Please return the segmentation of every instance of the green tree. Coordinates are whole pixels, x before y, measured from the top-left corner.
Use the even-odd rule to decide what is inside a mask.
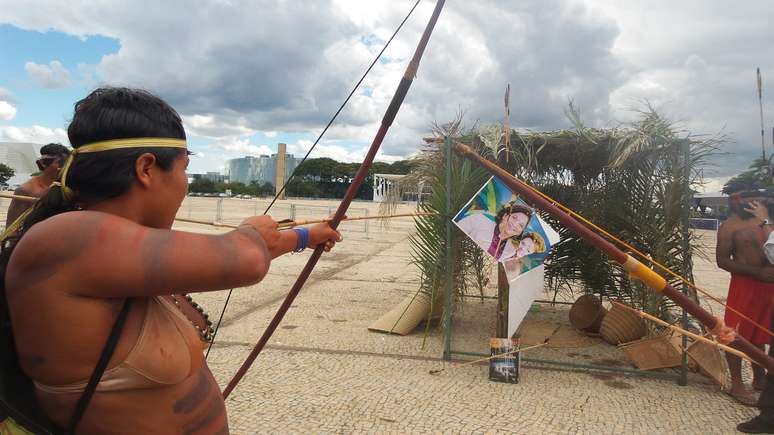
[[[5,165],[7,164],[0,163],[0,184],[6,184],[9,179],[14,176],[15,172],[14,169],[9,166]]]
[[[411,160],[400,160],[391,164],[389,169],[391,174],[408,174],[416,167],[416,163]]]
[[[255,196],[269,196],[275,194],[275,187],[271,182],[266,182],[260,183],[254,180],[253,184],[255,187]]]
[[[205,179],[196,179],[191,182],[189,186],[189,191],[199,193],[213,193],[217,192],[216,186],[213,180]]]
[[[728,194],[743,190],[748,190],[766,188],[774,186],[770,172],[770,161],[759,157],[753,161],[747,170],[730,179],[723,187],[722,192]]]

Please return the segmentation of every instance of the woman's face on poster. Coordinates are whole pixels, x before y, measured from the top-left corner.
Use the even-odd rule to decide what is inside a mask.
[[[500,239],[506,239],[512,237],[521,235],[529,222],[529,216],[522,212],[517,212],[512,214],[505,214],[499,225],[499,231]]]
[[[531,237],[527,237],[521,240],[516,251],[515,257],[520,258],[535,252],[535,242]]]

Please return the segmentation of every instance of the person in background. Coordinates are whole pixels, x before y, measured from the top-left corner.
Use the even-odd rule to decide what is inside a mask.
[[[74,434],[229,434],[224,396],[205,360],[203,350],[214,334],[210,319],[190,294],[254,285],[265,278],[273,259],[282,255],[320,246],[327,251],[343,238],[326,223],[281,232],[271,216],[248,217],[234,231],[213,235],[171,230],[173,221],[188,190],[186,168],[189,162],[186,136],[181,118],[165,101],[141,89],[99,88],[77,103],[67,134],[75,150],[59,181],[33,207],[18,230],[0,243],[0,345],[0,353],[10,370],[0,373],[4,379],[28,377],[28,388],[15,390],[12,398],[33,393],[41,412],[50,422],[38,420]],[[98,360],[108,363],[98,371]]]
[[[41,156],[36,162],[39,169],[40,173],[24,183],[14,191],[15,195],[39,198],[43,196],[48,190],[51,184],[58,179],[60,171],[65,159],[67,158],[70,152],[68,148],[58,143],[50,143],[41,147],[40,152]],[[6,220],[6,226],[10,226],[23,213],[32,206],[33,202],[16,199],[12,199],[11,203],[8,209]]]
[[[762,192],[754,191],[732,193],[729,198],[731,217],[719,228],[717,236],[716,259],[719,267],[731,273],[731,278],[727,300],[728,306],[740,312],[760,324],[768,324],[771,315],[772,303],[774,296],[774,268],[766,259],[761,248],[767,236],[760,221],[748,210],[754,202],[763,203],[770,200]],[[726,309],[724,320],[728,327],[736,329],[738,334],[762,349],[770,340],[770,335],[732,310]],[[728,393],[743,405],[754,406],[757,401],[754,391],[747,390],[741,375],[741,359],[735,355],[726,354],[732,383]],[[753,390],[763,390],[765,372],[762,367],[753,364]]]
[[[740,432],[757,434],[764,433],[774,433],[774,374],[768,373],[766,376],[764,386],[758,401],[757,405],[760,410],[760,414],[748,421],[739,424],[737,428]],[[769,264],[774,264],[774,223],[771,218],[767,207],[762,203],[758,201],[754,201],[745,209],[754,216],[762,229],[766,238],[763,248],[763,252]],[[769,349],[769,355],[774,357],[774,336],[772,339]],[[770,330],[774,330],[774,315],[770,320]]]

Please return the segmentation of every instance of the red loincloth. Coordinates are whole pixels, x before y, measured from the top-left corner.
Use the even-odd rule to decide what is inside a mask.
[[[760,281],[749,276],[732,273],[727,300],[727,305],[739,311],[767,329],[770,324],[774,298],[774,283]],[[727,326],[736,330],[739,335],[756,345],[770,344],[772,337],[766,332],[727,308],[723,319]]]

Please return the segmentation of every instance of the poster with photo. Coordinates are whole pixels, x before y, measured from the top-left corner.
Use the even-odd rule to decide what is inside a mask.
[[[551,249],[560,239],[558,233],[545,223],[531,207],[496,178],[492,177],[484,185],[457,214],[453,219],[454,223],[483,250],[503,265],[509,284],[508,335],[512,337],[538,294],[543,289],[544,275],[544,261]]]
[[[545,230],[547,228],[533,209],[497,179],[492,176],[456,215],[453,219],[454,223],[483,250],[498,261],[510,264],[513,271],[525,272],[542,263],[550,250],[551,244],[558,242],[558,235],[550,234]],[[513,260],[521,259],[529,256],[529,259],[516,264]]]

